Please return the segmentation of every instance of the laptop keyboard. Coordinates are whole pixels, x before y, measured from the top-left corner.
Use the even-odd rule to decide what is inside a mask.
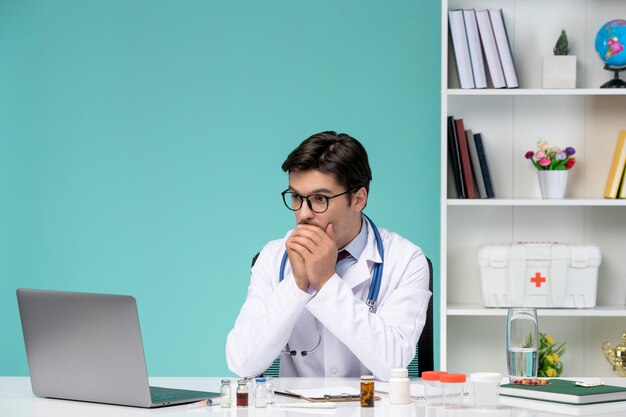
[[[201,398],[207,398],[207,393],[205,392],[177,389],[149,386],[150,390],[151,398],[153,403],[167,403],[175,401],[183,401],[189,399],[191,400]]]

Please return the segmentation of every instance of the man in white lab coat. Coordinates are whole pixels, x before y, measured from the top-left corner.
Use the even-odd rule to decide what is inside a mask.
[[[426,259],[420,248],[395,233],[380,228],[384,259],[380,290],[373,312],[366,303],[375,265],[382,261],[372,224],[362,213],[367,203],[371,173],[366,151],[357,140],[345,134],[322,132],[304,140],[285,160],[281,168],[289,174],[289,186],[282,194],[285,205],[295,213],[296,226],[281,239],[269,242],[262,250],[252,268],[247,297],[234,326],[227,338],[226,352],[229,369],[241,376],[255,376],[260,374],[280,356],[280,376],[337,376],[352,377],[370,373],[380,380],[388,380],[392,368],[406,367],[414,357],[416,344],[424,326],[427,307],[431,294],[428,287],[429,273]],[[281,263],[285,264],[281,281]],[[289,258],[282,262],[285,252]]]

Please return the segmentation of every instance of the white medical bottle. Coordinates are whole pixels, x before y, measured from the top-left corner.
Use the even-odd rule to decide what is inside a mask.
[[[408,370],[405,368],[396,368],[391,370],[391,376],[389,380],[389,389],[388,398],[390,404],[410,404],[410,381],[408,377]]]
[[[265,378],[256,378],[255,399],[255,408],[267,408],[267,387]]]

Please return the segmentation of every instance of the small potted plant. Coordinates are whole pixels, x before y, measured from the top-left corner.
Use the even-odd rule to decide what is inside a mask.
[[[570,49],[566,31],[563,29],[553,49],[554,56],[543,56],[543,88],[576,88],[576,55],[569,55]]]
[[[569,147],[561,148],[557,146],[551,146],[545,141],[540,138],[537,142],[536,152],[531,150],[525,153],[525,158],[529,160],[537,170],[541,194],[543,198],[550,199],[556,199],[564,197],[567,184],[567,178],[568,170],[572,168],[576,162],[574,156],[576,152],[573,147]]]

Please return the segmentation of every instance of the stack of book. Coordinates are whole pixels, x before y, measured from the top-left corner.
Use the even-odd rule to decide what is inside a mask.
[[[486,66],[491,81],[490,85],[494,88],[515,88],[519,86],[503,16],[502,9],[479,10],[471,9],[467,10],[449,10],[449,25],[456,63],[457,71],[461,88],[487,88],[488,84]]]
[[[615,149],[604,192],[604,198],[618,198],[622,199],[626,198],[626,130],[622,130],[619,134]]]
[[[465,129],[463,119],[456,119],[452,116],[448,116],[448,142],[451,167],[458,198],[494,198],[495,196],[492,180],[485,148],[482,133],[473,133],[471,129]]]
[[[500,394],[504,405],[515,406],[557,413],[576,415],[603,415],[624,412],[626,408],[626,387],[620,386],[606,385],[602,382],[598,384],[588,384],[562,379],[549,379],[549,385],[533,385],[505,384],[500,386]]]

